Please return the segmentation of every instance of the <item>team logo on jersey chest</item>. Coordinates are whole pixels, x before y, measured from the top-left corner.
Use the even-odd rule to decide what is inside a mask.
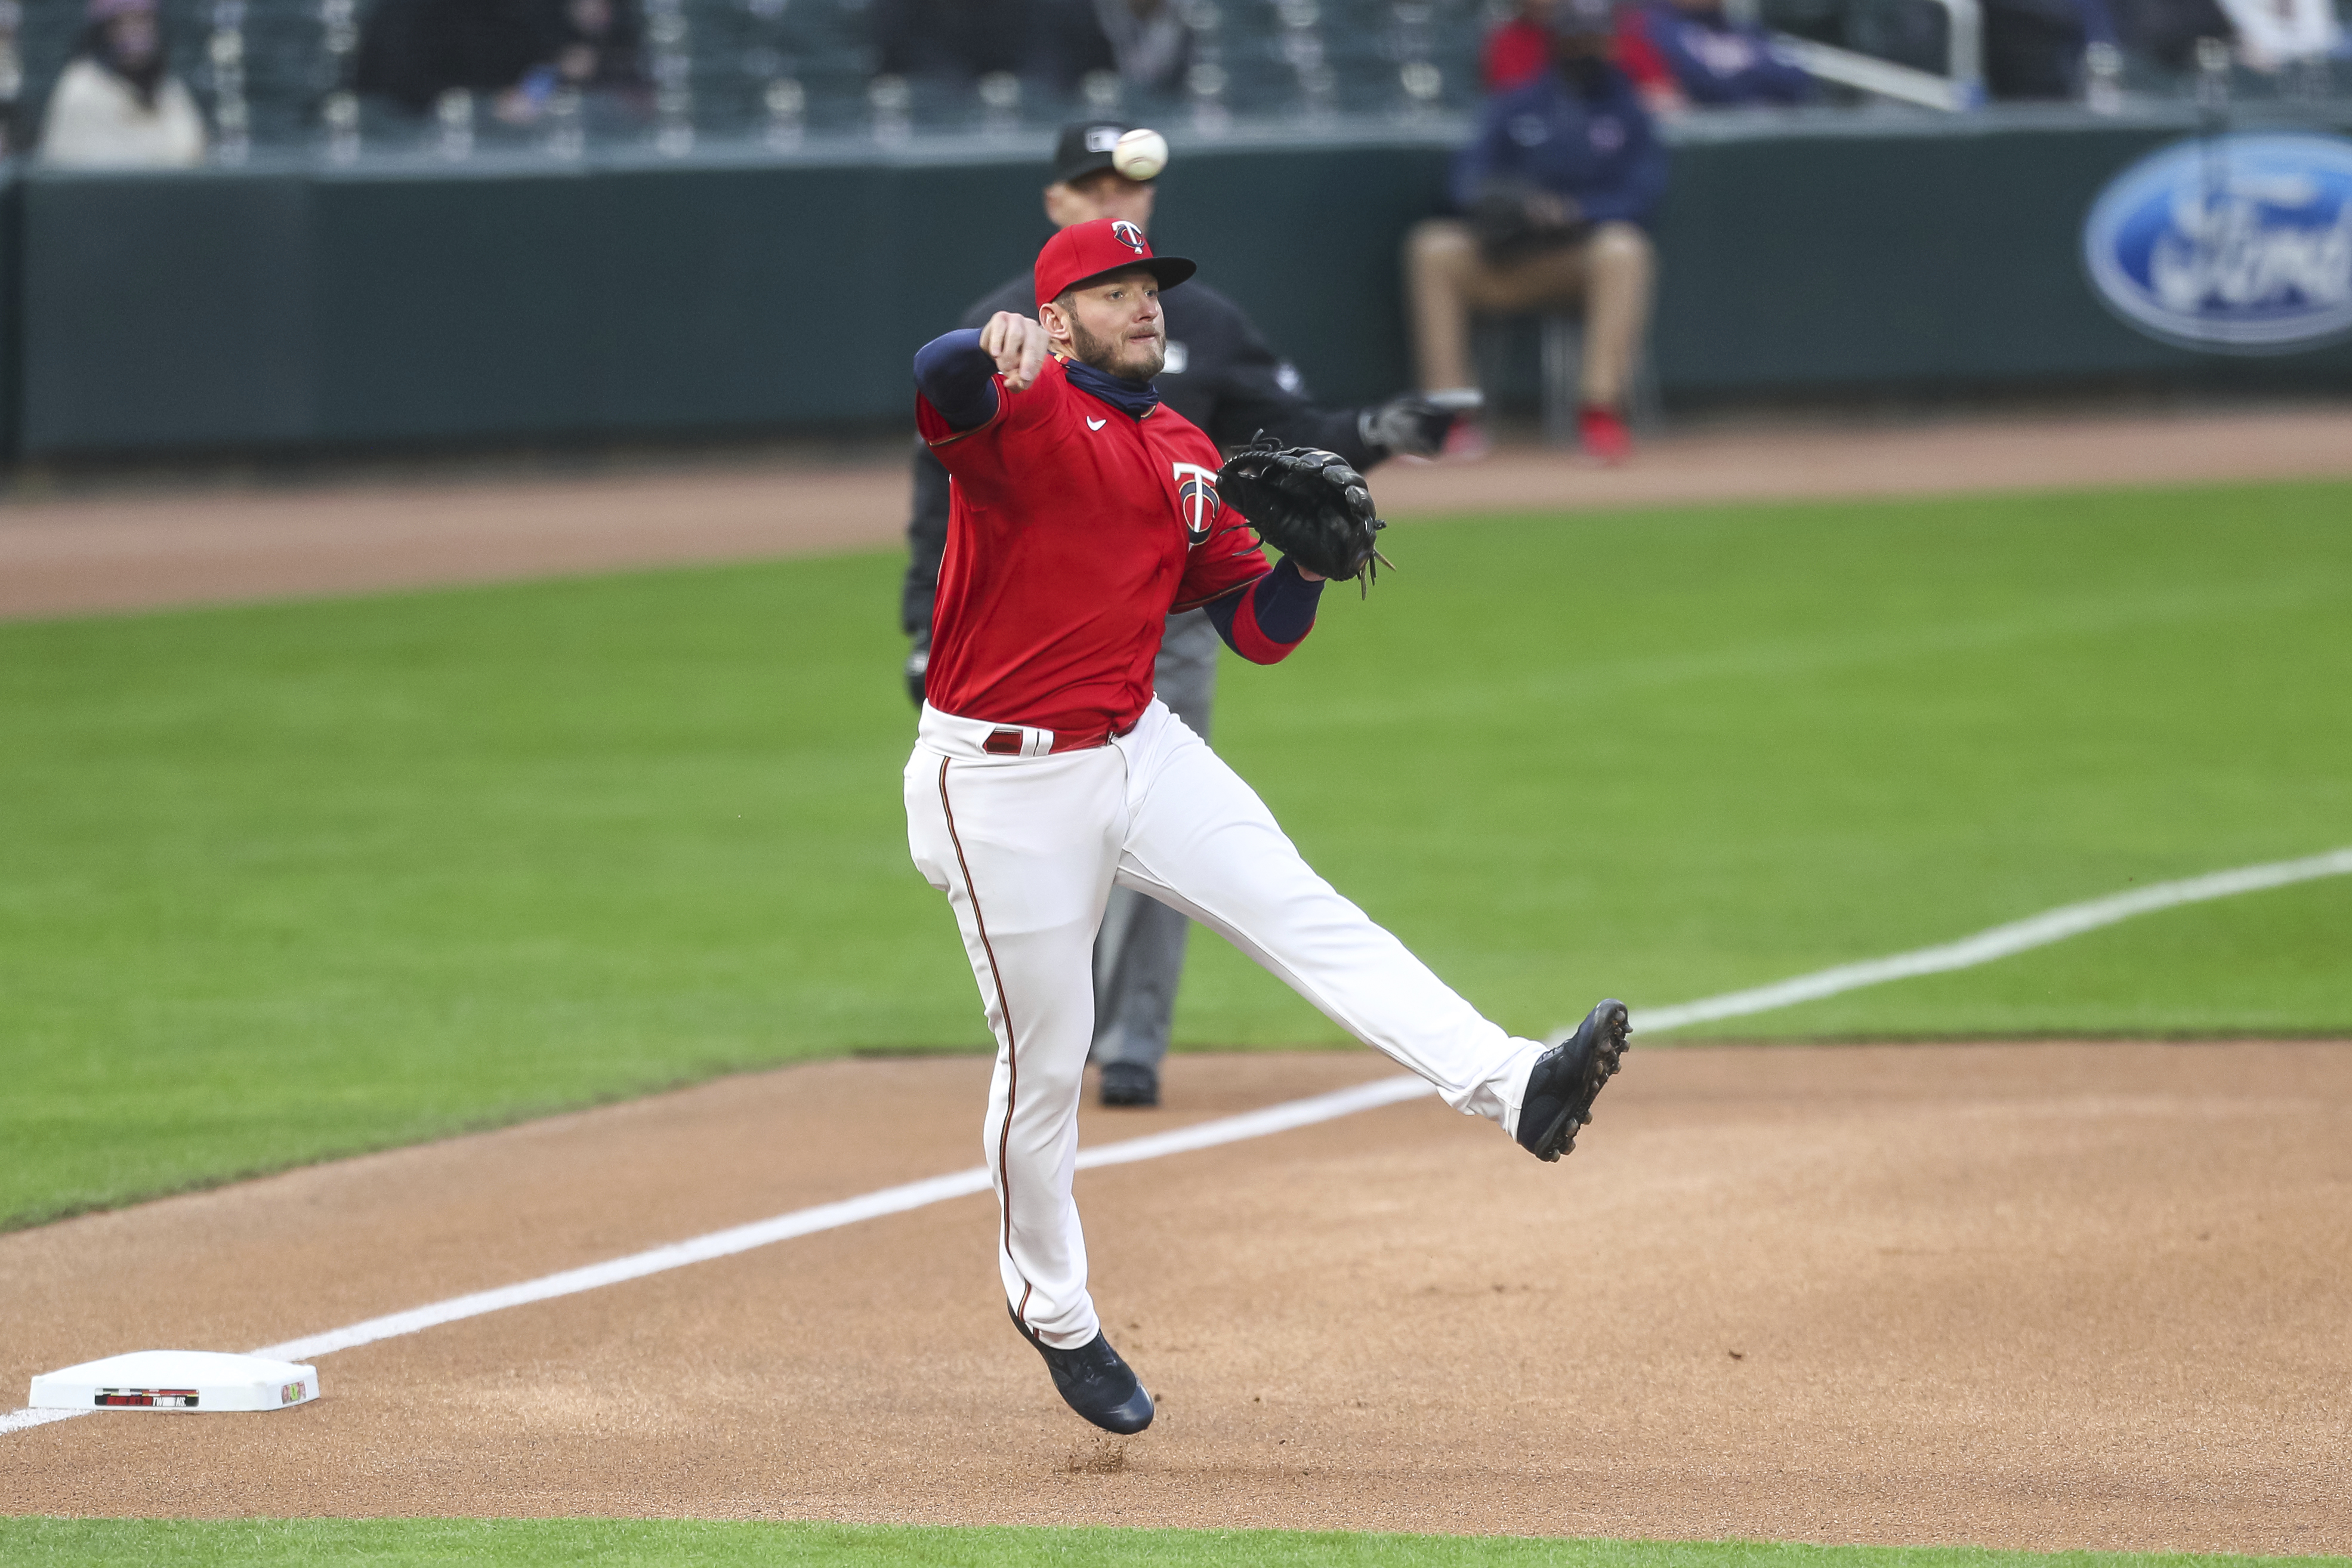
[[[1178,486],[1179,507],[1185,523],[1188,545],[1196,546],[1208,541],[1222,508],[1221,499],[1214,487],[1217,469],[1178,461],[1172,465]]]

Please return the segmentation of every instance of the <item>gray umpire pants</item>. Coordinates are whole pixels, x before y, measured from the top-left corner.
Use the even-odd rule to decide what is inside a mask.
[[[1096,1029],[1089,1058],[1097,1063],[1123,1062],[1157,1066],[1168,1050],[1174,1002],[1192,922],[1187,917],[1149,897],[1123,887],[1113,887],[1093,952]],[[1208,741],[1220,638],[1205,613],[1195,609],[1171,616],[1155,668],[1156,695],[1202,740]]]

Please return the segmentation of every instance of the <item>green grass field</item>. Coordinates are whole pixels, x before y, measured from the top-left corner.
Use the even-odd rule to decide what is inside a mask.
[[[1193,1531],[1116,1529],[966,1529],[659,1521],[73,1521],[0,1518],[0,1554],[25,1568],[102,1562],[126,1568],[365,1564],[383,1568],[452,1562],[498,1565],[589,1563],[603,1565],[793,1565],[796,1568],[1024,1568],[1036,1564],[1223,1568],[2228,1568],[2239,1564],[2339,1568],[2352,1560],[2075,1552],[2049,1554],[1966,1549],[1903,1549],[1732,1542],[1684,1543],[1271,1531]]]
[[[8,1224],[621,1096],[727,1070],[860,1048],[982,1047],[980,1008],[945,907],[908,866],[898,784],[912,727],[897,677],[893,557],[878,555],[367,599],[0,626],[0,1214]],[[1540,1033],[1612,990],[1640,1005],[1679,1001],[1925,943],[2142,882],[2352,845],[2352,486],[2294,487],[1685,510],[1401,525],[1371,602],[1334,595],[1317,636],[1283,668],[1227,667],[1216,738],[1320,868],[1503,1023]],[[1980,970],[1882,988],[1717,1028],[1758,1036],[2352,1032],[2352,878],[2154,916]],[[1178,1024],[1186,1043],[1245,1047],[1335,1040],[1330,1026],[1213,938],[1198,939]]]

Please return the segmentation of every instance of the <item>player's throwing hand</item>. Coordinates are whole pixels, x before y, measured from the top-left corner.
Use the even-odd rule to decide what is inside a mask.
[[[1035,320],[1010,311],[1001,311],[992,316],[981,331],[981,348],[992,357],[1010,391],[1018,392],[1027,389],[1034,380],[1048,353],[1048,342],[1045,328]]]

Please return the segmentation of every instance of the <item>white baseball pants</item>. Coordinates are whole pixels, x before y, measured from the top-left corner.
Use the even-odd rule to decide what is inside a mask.
[[[1309,868],[1251,788],[1156,699],[1130,734],[1093,749],[1050,753],[1051,731],[1024,731],[1024,755],[990,754],[982,744],[1005,727],[925,710],[904,781],[910,848],[917,868],[951,902],[998,1050],[983,1137],[1000,1206],[999,1263],[1014,1314],[1051,1346],[1080,1347],[1098,1332],[1074,1192],[1079,1100],[1093,1027],[1091,949],[1114,883],[1158,899],[1221,933],[1350,1033],[1433,1083],[1448,1104],[1515,1131],[1521,1097],[1540,1047],[1489,1023],[1402,945]]]

